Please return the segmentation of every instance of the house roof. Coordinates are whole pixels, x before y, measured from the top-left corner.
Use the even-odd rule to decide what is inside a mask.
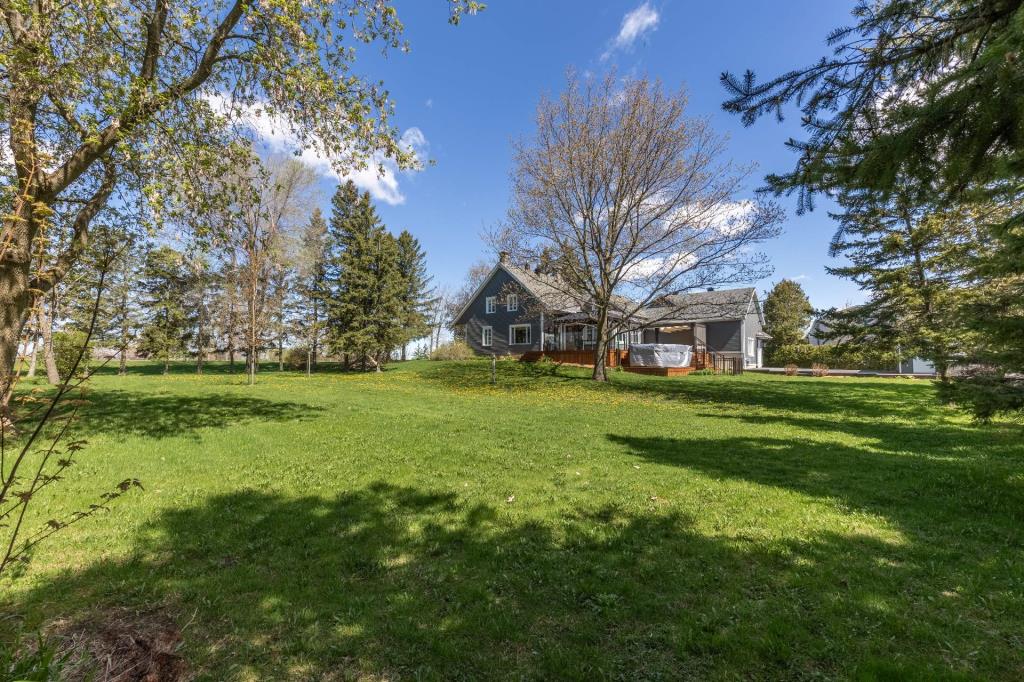
[[[548,309],[569,313],[581,311],[581,306],[571,296],[557,286],[556,280],[551,276],[508,264],[499,264],[499,266],[515,279]]]
[[[533,296],[540,301],[544,307],[554,311],[566,313],[572,313],[581,311],[581,306],[567,294],[559,289],[554,283],[552,277],[506,263],[498,262],[481,282],[453,320],[457,322],[464,316],[468,309],[499,270],[503,270]]]
[[[650,320],[663,319],[686,321],[708,321],[741,319],[750,312],[755,293],[753,286],[734,289],[695,292],[664,297],[660,302],[660,305],[652,306],[645,311],[645,316]]]
[[[679,322],[718,321],[741,319],[749,313],[756,295],[753,286],[734,289],[696,292],[667,296],[661,299],[658,305],[653,305],[639,311],[636,316],[642,319]],[[560,287],[555,277],[499,261],[481,283],[454,319],[460,320],[498,270],[503,270],[539,301],[548,310],[568,315],[566,319],[589,316],[589,306],[583,305]],[[623,296],[614,296],[613,305],[624,311],[637,304]],[[754,308],[760,316],[759,305]]]

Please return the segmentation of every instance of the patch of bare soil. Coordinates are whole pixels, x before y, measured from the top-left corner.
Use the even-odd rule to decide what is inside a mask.
[[[137,611],[124,608],[116,608],[94,613],[82,618],[56,620],[47,628],[49,635],[61,641],[61,655],[69,656],[63,672],[66,679],[72,682],[91,680],[98,682],[184,682],[190,678],[185,660],[179,653],[182,641],[181,630],[169,616],[158,611]]]

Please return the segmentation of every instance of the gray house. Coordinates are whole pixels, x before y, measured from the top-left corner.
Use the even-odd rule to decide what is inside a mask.
[[[510,263],[502,257],[453,321],[472,349],[481,354],[514,355],[544,351],[589,351],[596,347],[596,326],[592,308],[584,301],[575,301],[560,289],[551,277]],[[614,338],[613,348],[627,350],[631,343],[671,343],[686,344],[720,356],[742,358],[745,367],[761,367],[763,343],[769,336],[763,332],[764,320],[755,289],[747,288],[699,292],[666,297],[639,312],[634,320],[622,320],[622,326],[630,328]]]

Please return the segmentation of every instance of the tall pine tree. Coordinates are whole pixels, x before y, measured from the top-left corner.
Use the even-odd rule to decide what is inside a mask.
[[[332,214],[329,231],[332,248],[331,271],[335,277],[328,306],[329,314],[328,340],[334,352],[353,355],[364,364],[373,364],[378,372],[390,353],[401,342],[403,311],[403,279],[399,270],[397,240],[382,226],[367,192],[360,195],[350,180],[339,187],[332,200]]]
[[[946,208],[928,204],[928,191],[913,190],[912,183],[906,181],[897,193],[884,196],[869,192],[848,192],[839,198],[844,211],[834,215],[841,224],[830,245],[831,255],[845,257],[850,265],[826,269],[832,274],[851,279],[869,294],[867,303],[829,316],[834,333],[863,341],[907,357],[918,356],[932,361],[943,380],[947,380],[949,365],[971,355],[976,338],[961,323],[964,304],[973,297],[968,265],[972,254],[980,254],[983,248],[977,213],[967,208]]]
[[[142,253],[137,236],[125,230],[102,225],[94,229],[88,248],[65,282],[67,306],[66,314],[74,330],[87,331],[95,313],[92,341],[119,352],[119,374],[126,374],[128,349],[136,340],[141,324],[141,312],[138,299],[138,285],[142,269]],[[96,289],[102,274],[104,289],[96,307]]]
[[[417,239],[404,229],[397,238],[397,248],[398,268],[402,281],[401,303],[402,309],[401,359],[406,360],[406,349],[410,341],[426,336],[430,330],[428,323],[428,311],[433,301],[433,293],[430,287],[431,277],[427,274],[426,255]]]
[[[143,275],[142,288],[143,295],[142,303],[146,313],[146,320],[141,339],[140,350],[163,362],[165,375],[169,370],[170,359],[185,353],[193,323],[186,307],[189,288],[189,273],[182,254],[169,246],[160,246],[147,253]]]
[[[979,332],[980,354],[968,359],[991,364],[998,378],[1024,369],[1024,310],[1020,304],[1024,265],[1021,242],[1024,222],[1024,107],[1020,106],[1024,83],[1020,49],[1024,42],[1024,4],[1020,0],[973,2],[954,0],[859,0],[853,9],[854,25],[833,31],[828,38],[832,53],[814,63],[759,83],[751,70],[741,77],[725,72],[721,80],[732,97],[722,107],[741,116],[747,126],[766,114],[782,119],[786,105],[797,104],[808,139],[787,142],[800,155],[794,171],[767,177],[775,192],[799,192],[801,209],[811,208],[814,194],[871,193],[878,202],[897,193],[908,176],[930,190],[921,208],[941,202],[944,208],[984,213],[994,204],[1004,213],[1002,220],[991,220],[983,241],[990,245],[973,256],[972,279],[988,293],[977,304],[961,308],[963,324]],[[1006,404],[1024,404],[1024,387],[1005,381],[1008,392],[1021,391],[1017,397],[1006,395]],[[995,384],[985,376],[976,395],[985,396]]]

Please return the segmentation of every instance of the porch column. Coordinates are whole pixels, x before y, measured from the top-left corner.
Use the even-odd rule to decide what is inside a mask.
[[[543,308],[540,312],[540,350],[542,353],[545,349],[545,333],[546,331],[544,317],[544,313]]]

